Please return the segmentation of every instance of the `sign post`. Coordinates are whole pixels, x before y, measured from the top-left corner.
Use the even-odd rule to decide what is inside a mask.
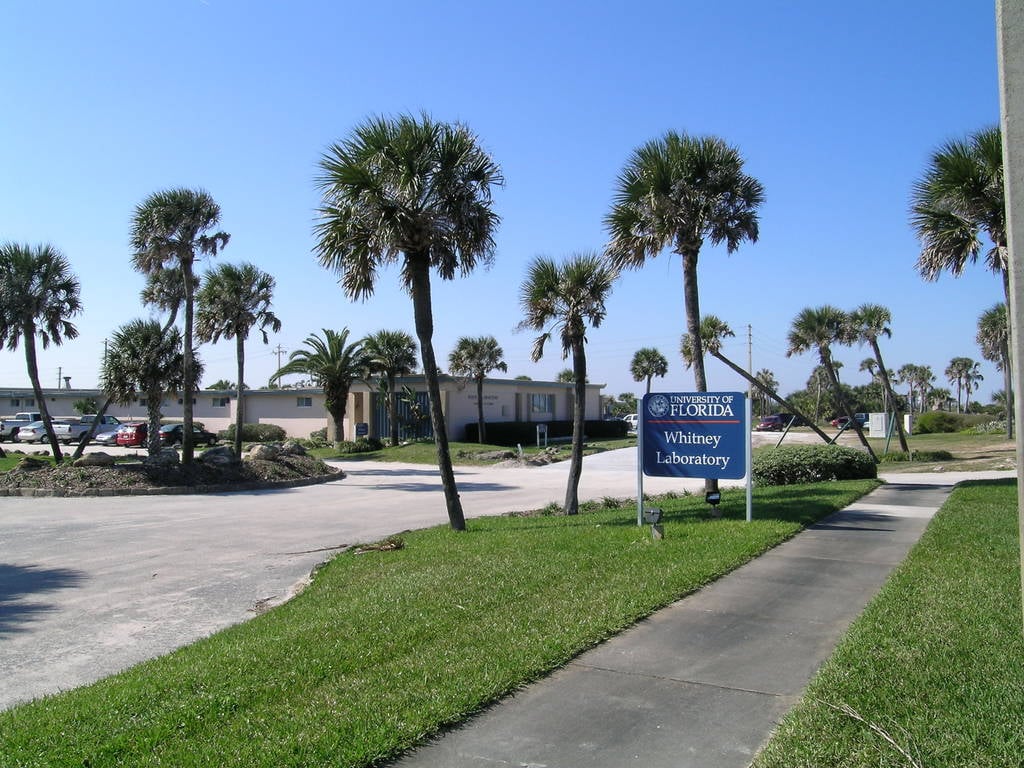
[[[638,448],[638,525],[643,523],[642,475],[713,479],[740,479],[748,475],[747,519],[750,520],[749,466],[750,462],[749,402],[743,392],[684,392],[680,393],[652,393],[644,396],[639,409]]]

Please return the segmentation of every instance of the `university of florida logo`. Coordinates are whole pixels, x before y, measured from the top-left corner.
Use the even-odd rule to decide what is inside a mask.
[[[665,395],[657,394],[649,398],[647,404],[648,413],[655,418],[661,418],[670,412],[670,404],[668,399]]]

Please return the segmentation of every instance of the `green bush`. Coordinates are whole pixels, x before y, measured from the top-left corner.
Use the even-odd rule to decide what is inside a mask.
[[[376,437],[360,437],[353,441],[341,441],[335,446],[339,452],[345,454],[363,453],[381,450],[383,446],[382,442]]]
[[[503,422],[487,423],[485,428],[486,442],[493,445],[512,446],[519,444],[535,444],[537,439],[536,427],[541,423],[548,424],[548,439],[567,437],[571,437],[573,426],[571,421],[563,420],[553,420],[542,422]],[[584,433],[590,439],[610,439],[625,438],[627,434],[628,424],[620,420],[585,420]],[[465,442],[478,442],[478,426],[476,421],[465,425]]]
[[[880,462],[885,463],[897,463],[913,461],[951,461],[955,457],[948,451],[943,450],[923,451],[917,450],[912,452],[911,456],[901,451],[885,453],[880,458]]]
[[[973,434],[1001,434],[1006,432],[1006,420],[1001,420],[989,421],[972,426],[968,431]]]
[[[914,433],[919,434],[952,433],[962,430],[966,425],[961,415],[944,411],[929,411],[918,416],[914,423]]]
[[[288,438],[284,429],[278,425],[267,423],[245,423],[242,427],[242,441],[247,442],[257,442],[261,443],[272,442],[282,442]],[[234,441],[235,425],[231,424],[226,430],[222,430],[218,435],[222,439],[229,442]]]
[[[752,478],[756,485],[781,485],[851,479],[868,479],[877,477],[877,467],[868,454],[852,448],[833,445],[795,445],[763,451],[754,456],[752,464]]]

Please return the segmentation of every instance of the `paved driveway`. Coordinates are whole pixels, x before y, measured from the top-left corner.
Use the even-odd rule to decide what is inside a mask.
[[[345,546],[448,521],[438,473],[429,466],[371,462],[342,463],[348,477],[323,485],[286,490],[192,496],[88,498],[0,498],[0,709],[45,694],[91,682],[253,616],[256,608],[285,600],[318,563]],[[568,462],[537,468],[458,467],[456,476],[467,517],[536,508],[563,499]],[[583,498],[636,496],[635,450],[622,450],[587,458],[581,488]],[[702,482],[646,478],[645,491],[702,487]]]

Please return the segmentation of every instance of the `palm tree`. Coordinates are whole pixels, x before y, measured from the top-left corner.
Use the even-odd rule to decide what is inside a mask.
[[[0,246],[0,344],[13,352],[23,340],[27,369],[34,395],[55,459],[59,463],[63,456],[53,431],[51,419],[39,381],[36,342],[37,334],[45,350],[51,342],[59,346],[66,339],[75,339],[79,333],[69,319],[81,311],[79,282],[72,272],[68,261],[60,251],[48,244],[33,246],[8,242]]]
[[[695,345],[693,370],[697,392],[707,391],[700,327],[701,318],[697,274],[698,257],[705,240],[716,246],[725,242],[728,254],[734,252],[745,239],[756,243],[759,231],[757,210],[764,199],[763,187],[757,180],[743,172],[743,160],[738,151],[718,137],[695,137],[670,131],[662,138],[653,140],[635,150],[617,180],[614,205],[604,221],[611,237],[605,252],[615,269],[637,268],[669,247],[681,257],[686,328]],[[718,490],[717,480],[706,480],[706,491]]]
[[[462,337],[457,340],[456,346],[449,356],[449,368],[452,375],[475,379],[476,384],[478,423],[478,442],[482,444],[485,440],[485,425],[483,405],[483,384],[486,376],[492,369],[507,372],[508,368],[503,358],[504,353],[494,336],[481,336],[479,337]]]
[[[969,376],[972,366],[976,367],[977,363],[967,357],[953,357],[944,372],[948,381],[956,386],[957,397],[956,398],[958,413],[962,412],[962,395],[965,384],[965,379]]]
[[[994,364],[1003,374],[1004,384],[1002,404],[1005,410],[1006,432],[1007,439],[1013,439],[1013,408],[1012,385],[1010,374],[1010,340],[1008,329],[1006,304],[1001,302],[984,312],[979,318],[976,339],[983,357]],[[1008,398],[1004,393],[1009,393]]]
[[[980,363],[972,360],[970,365],[966,370],[963,377],[965,394],[964,411],[970,414],[971,410],[971,395],[978,387],[984,378],[980,371]]]
[[[775,390],[768,388],[762,380],[750,374],[725,356],[721,351],[722,339],[736,336],[727,323],[714,315],[706,315],[701,322],[702,348],[750,383],[766,396],[772,398],[801,419],[809,424],[811,429],[825,441],[829,442],[829,437],[812,421],[802,414],[792,402],[780,396]],[[680,343],[680,354],[687,368],[692,367],[695,361],[694,344],[689,334],[683,334]]]
[[[245,354],[244,343],[253,327],[260,329],[264,344],[268,343],[267,328],[276,333],[281,330],[281,322],[270,309],[276,283],[273,277],[249,262],[240,265],[222,264],[204,274],[202,287],[197,295],[198,309],[196,313],[196,337],[199,341],[216,343],[220,338],[235,339],[237,368],[234,448],[237,459],[242,454],[242,431],[245,420],[243,391]]]
[[[145,394],[148,419],[148,449],[151,456],[161,451],[159,431],[162,414],[161,406],[165,394],[173,394],[182,390],[184,384],[183,343],[182,335],[177,328],[164,329],[158,321],[137,319],[122,326],[114,332],[106,353],[101,371],[101,385],[110,400],[123,405],[130,404],[139,393]],[[195,359],[193,369],[201,373],[201,364]]]
[[[886,401],[893,409],[901,451],[909,454],[909,448],[903,426],[902,418],[888,372],[883,361],[878,340],[881,335],[891,339],[892,332],[889,326],[892,320],[890,311],[885,307],[877,304],[865,303],[860,306],[849,315],[852,330],[858,342],[870,344],[874,359],[869,358],[865,363],[870,362],[874,363],[872,377],[876,376],[882,385]]]
[[[570,368],[566,368],[559,371],[556,375],[554,380],[559,383],[567,383],[565,384],[573,383],[575,379],[575,372]]]
[[[773,392],[778,390],[779,386],[778,380],[770,369],[760,369],[753,375],[760,386],[754,384],[757,394],[757,398],[759,413],[760,417],[768,414],[769,408],[769,397],[765,392]]]
[[[348,345],[349,331],[347,327],[338,332],[323,328],[323,338],[315,334],[308,336],[304,342],[307,348],[293,351],[289,356],[289,361],[272,375],[271,381],[279,381],[284,375],[303,374],[310,376],[315,386],[323,387],[325,398],[325,407],[331,417],[328,427],[328,439],[337,442],[344,441],[344,421],[349,393],[353,382],[365,376],[370,365],[360,340]]]
[[[804,353],[813,349],[818,351],[820,364],[824,367],[836,398],[843,412],[849,419],[861,442],[873,460],[877,463],[877,457],[864,435],[860,424],[853,415],[839,381],[835,363],[832,358],[831,345],[835,343],[846,344],[852,340],[849,319],[846,313],[830,305],[825,305],[817,308],[806,308],[800,312],[794,320],[789,331],[787,356]]]
[[[585,347],[587,324],[598,328],[606,313],[605,303],[618,273],[596,254],[580,253],[569,257],[560,265],[550,258],[538,257],[532,261],[520,290],[520,303],[524,318],[518,327],[540,332],[533,345],[532,358],[535,363],[541,359],[546,343],[557,329],[564,359],[572,355],[574,397],[572,451],[566,495],[563,510],[566,515],[576,514],[579,510],[578,489],[582,468],[587,372]]]
[[[194,263],[197,256],[213,256],[228,243],[229,235],[221,231],[208,234],[220,221],[220,207],[206,191],[176,188],[152,194],[136,207],[132,222],[130,242],[133,250],[132,263],[134,268],[147,276],[169,268],[180,273],[182,279],[184,307],[183,394],[183,439],[182,462],[189,465],[193,457],[193,398],[198,377],[193,369],[193,315],[195,290]]]
[[[665,357],[655,348],[649,348],[645,347],[638,350],[632,358],[630,369],[634,381],[638,382],[646,380],[646,394],[651,392],[651,378],[656,377],[666,377],[668,370],[668,363]]]
[[[331,146],[320,161],[321,219],[316,228],[319,263],[340,273],[342,289],[351,298],[367,298],[373,293],[379,268],[401,261],[401,282],[412,298],[416,329],[429,396],[431,418],[450,526],[455,530],[465,530],[465,521],[452,467],[434,350],[430,275],[432,267],[442,280],[452,280],[457,273],[468,274],[479,264],[493,261],[494,235],[500,218],[491,210],[492,188],[503,183],[500,169],[465,126],[435,122],[425,114],[419,118],[404,116],[395,119],[373,118],[356,127],[348,140]]]
[[[927,396],[927,402],[930,408],[938,410],[951,410],[951,404],[954,399],[949,389],[945,388],[933,388],[929,389]]]
[[[168,312],[168,317],[164,325],[165,330],[175,324],[179,312],[185,300],[183,280],[180,270],[176,268],[161,268],[146,275],[146,283],[140,294],[140,300],[144,305],[153,307],[161,312]],[[199,291],[198,278],[194,290]]]
[[[396,377],[410,374],[415,370],[417,349],[416,343],[412,336],[403,331],[380,330],[366,337],[363,341],[363,350],[367,357],[370,373],[379,374],[385,376],[387,408],[391,446],[397,446],[399,442],[399,426],[397,412],[397,399],[399,394],[396,390]]]

